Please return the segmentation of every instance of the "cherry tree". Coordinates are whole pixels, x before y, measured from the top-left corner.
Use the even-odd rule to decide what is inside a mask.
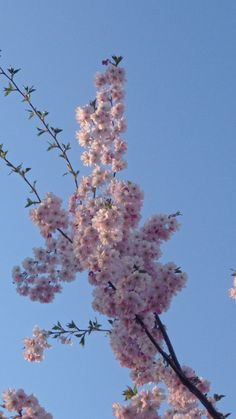
[[[34,247],[32,255],[24,259],[21,266],[14,266],[12,274],[16,290],[20,295],[43,304],[51,303],[69,282],[76,280],[80,272],[87,271],[89,283],[93,286],[93,309],[107,317],[109,327],[104,327],[96,320],[90,320],[88,326],[83,328],[74,320],[63,326],[59,320],[50,331],[35,325],[32,336],[24,339],[24,358],[31,362],[42,362],[46,348],[51,348],[53,339],[70,346],[75,338],[83,345],[87,336],[93,333],[105,333],[109,338],[110,344],[120,365],[129,368],[133,384],[124,390],[125,404],[113,403],[113,415],[117,418],[159,419],[226,418],[229,414],[220,413],[217,403],[223,396],[216,393],[211,394],[210,383],[189,366],[181,365],[160,315],[168,310],[173,298],[186,286],[187,276],[175,262],[161,263],[161,247],[179,228],[180,211],[169,214],[156,214],[141,224],[141,213],[144,196],[140,186],[122,177],[122,171],[128,166],[124,157],[128,145],[124,137],[126,126],[124,101],[126,76],[124,68],[120,66],[123,57],[114,56],[102,62],[104,70],[95,75],[96,96],[89,104],[76,108],[76,119],[79,125],[76,138],[84,150],[81,156],[82,163],[90,169],[89,174],[80,178],[78,170],[73,167],[69,157],[71,144],[60,141],[61,129],[52,126],[48,121],[48,112],[40,111],[32,101],[34,87],[19,87],[16,80],[19,69],[0,67],[0,77],[8,81],[4,89],[6,97],[12,93],[18,94],[28,106],[29,117],[38,119],[40,123],[37,132],[39,136],[47,134],[50,139],[47,150],[57,150],[66,163],[66,174],[70,174],[76,189],[64,205],[61,198],[50,192],[41,198],[38,192],[36,182],[29,179],[30,168],[12,161],[4,145],[0,145],[0,157],[12,171],[19,175],[29,188],[32,198],[27,198],[26,207],[30,207],[30,217],[32,222],[37,225],[45,243],[44,247]],[[6,418],[7,412],[16,412],[15,418],[32,418],[49,419],[53,416],[42,408],[35,396],[27,396],[23,390],[8,389],[3,393],[1,418]],[[231,297],[235,298],[236,281],[230,292]],[[168,402],[168,408],[161,414],[162,404]]]

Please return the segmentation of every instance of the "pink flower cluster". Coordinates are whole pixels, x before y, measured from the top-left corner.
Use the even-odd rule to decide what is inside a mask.
[[[124,89],[125,73],[123,69],[110,64],[104,74],[97,73],[95,83],[98,89],[95,101],[90,104],[76,109],[76,118],[80,125],[80,130],[75,134],[81,146],[86,149],[81,156],[84,165],[93,167],[92,174],[82,178],[78,191],[78,198],[82,199],[87,197],[90,192],[93,193],[96,188],[100,187],[110,180],[113,174],[118,172],[125,168],[127,164],[123,157],[128,146],[121,136],[122,132],[126,130],[126,123],[123,115],[124,111],[124,105],[122,101],[124,94]]]
[[[42,235],[47,238],[50,233],[54,232],[58,228],[66,230],[68,226],[68,219],[67,212],[61,208],[62,200],[51,193],[47,193],[46,197],[42,203],[38,207],[31,210],[30,212],[31,218],[34,223],[39,226]]]
[[[85,166],[91,166],[91,174],[82,178],[78,189],[69,200],[68,212],[62,209],[60,199],[51,194],[47,194],[45,199],[31,214],[32,221],[37,224],[46,242],[46,248],[34,249],[34,258],[26,258],[23,263],[23,270],[19,267],[14,268],[13,276],[18,292],[40,302],[48,303],[52,301],[56,292],[61,292],[61,281],[68,282],[74,280],[77,272],[87,269],[89,282],[94,286],[93,295],[93,308],[103,314],[114,319],[110,336],[112,348],[121,365],[130,369],[135,384],[142,385],[149,382],[165,382],[169,390],[169,402],[174,408],[166,414],[165,419],[176,418],[198,418],[197,400],[180,382],[173,372],[156,361],[157,350],[136,320],[140,317],[160,347],[163,343],[163,336],[156,324],[154,313],[160,314],[168,309],[173,297],[185,286],[186,276],[175,263],[160,263],[161,246],[179,227],[176,215],[154,215],[141,226],[139,224],[143,199],[143,193],[135,183],[117,178],[117,174],[127,166],[123,157],[127,147],[122,135],[126,127],[123,105],[125,73],[122,68],[109,64],[105,73],[97,73],[95,82],[98,89],[95,100],[88,105],[76,108],[76,117],[81,127],[76,135],[81,146],[85,148],[81,158]],[[156,412],[163,398],[163,393],[155,388],[151,391],[143,392],[131,399],[131,405],[125,408],[119,405],[114,405],[114,413],[117,418],[128,418],[151,419],[159,418]],[[26,352],[25,357],[29,360],[41,360],[43,351],[48,346],[43,332],[37,329],[34,338],[25,340]],[[197,385],[204,393],[208,391],[208,384],[198,379]],[[191,371],[186,370],[186,374],[195,374]]]
[[[231,298],[236,300],[236,274],[234,277],[233,283],[233,287],[229,289],[229,294]]]
[[[121,419],[154,419],[158,418],[169,419],[200,419],[204,417],[209,418],[211,417],[205,409],[200,409],[198,406],[198,401],[194,395],[182,384],[171,368],[166,365],[165,366],[161,360],[157,360],[153,365],[146,373],[150,381],[160,384],[165,385],[168,391],[168,397],[165,396],[163,390],[160,388],[155,387],[151,390],[145,391],[141,391],[131,398],[131,403],[125,406],[115,403],[113,406],[113,413],[116,418]],[[183,366],[182,370],[185,374],[197,387],[203,394],[208,393],[209,389],[209,382],[200,377],[197,377],[194,371],[190,367]],[[167,401],[171,408],[165,411],[164,416],[159,416],[156,411],[160,406],[163,401]],[[215,399],[210,401],[215,405]]]
[[[24,419],[35,419],[33,418],[42,419],[51,419],[53,418],[51,414],[47,413],[43,407],[41,407],[37,399],[34,395],[28,395],[21,389],[17,390],[13,389],[9,389],[4,391],[2,396],[3,402],[2,407],[10,412],[14,412],[18,415],[13,417],[18,417]],[[0,412],[0,419],[6,419],[5,413]]]
[[[24,356],[25,360],[32,362],[41,362],[44,358],[44,350],[51,347],[51,345],[49,345],[47,340],[49,335],[47,331],[43,330],[42,330],[37,326],[35,326],[33,330],[33,337],[31,338],[28,337],[24,339]]]
[[[155,387],[151,390],[146,390],[148,391],[143,390],[138,393],[131,398],[131,403],[127,406],[123,406],[117,403],[113,403],[113,413],[116,418],[121,419],[161,419],[161,416],[158,415],[156,411],[160,406],[162,402],[165,398],[163,390],[160,388]]]
[[[22,263],[23,269],[18,266],[14,267],[12,274],[16,289],[19,294],[25,296],[29,296],[32,301],[38,301],[42,303],[50,303],[54,298],[55,294],[61,292],[62,287],[61,282],[70,282],[75,280],[77,272],[81,271],[81,264],[74,254],[72,244],[63,235],[59,235],[55,238],[50,237],[45,241],[46,247],[44,248],[33,248],[34,258],[27,257]]]

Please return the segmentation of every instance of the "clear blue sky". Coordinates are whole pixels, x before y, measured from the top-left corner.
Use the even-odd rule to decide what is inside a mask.
[[[124,176],[140,184],[145,192],[144,218],[154,213],[163,212],[172,213],[179,210],[183,213],[181,230],[164,248],[162,261],[173,260],[189,274],[188,286],[175,300],[164,318],[181,362],[195,368],[196,372],[212,381],[212,391],[227,396],[221,404],[223,412],[233,412],[232,418],[236,417],[235,397],[236,381],[235,367],[236,363],[236,305],[227,297],[227,290],[231,285],[230,268],[236,266],[235,244],[236,228],[235,214],[236,136],[235,110],[236,100],[236,4],[234,0],[194,0],[98,1],[63,0],[39,1],[2,1],[0,17],[0,47],[2,51],[2,65],[11,65],[23,68],[17,79],[22,85],[33,84],[38,88],[33,98],[39,108],[50,110],[50,123],[64,129],[63,138],[74,143],[72,161],[81,168],[80,150],[74,139],[75,130],[74,107],[87,103],[94,96],[93,75],[100,67],[101,60],[114,54],[123,55],[127,74],[128,161],[130,165]],[[1,196],[1,215],[0,219],[1,241],[0,283],[1,297],[0,313],[1,323],[1,344],[0,349],[1,391],[9,386],[35,393],[42,404],[57,419],[111,419],[111,402],[122,400],[121,393],[130,382],[128,371],[120,368],[111,351],[107,338],[97,335],[89,339],[84,350],[77,345],[65,347],[56,343],[47,353],[45,363],[34,365],[26,363],[22,356],[22,337],[30,335],[34,323],[48,329],[58,320],[65,322],[73,319],[83,326],[94,316],[90,306],[91,288],[86,281],[86,275],[80,275],[75,283],[69,284],[53,304],[46,306],[30,302],[16,294],[11,279],[12,266],[31,254],[32,247],[40,245],[41,240],[37,230],[31,223],[24,205],[28,192],[24,184],[15,176],[8,177],[6,168],[0,165]],[[35,122],[26,120],[25,107],[15,95],[5,98],[0,95],[1,125],[0,142],[5,143],[13,160],[32,167],[32,178],[38,179],[40,192],[53,191],[67,199],[73,187],[69,177],[61,177],[64,170],[63,162],[52,153],[46,153],[46,137],[35,137]],[[0,78],[1,92],[4,84]]]

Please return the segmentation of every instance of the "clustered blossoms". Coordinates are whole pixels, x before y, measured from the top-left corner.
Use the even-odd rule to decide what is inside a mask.
[[[77,190],[70,198],[67,212],[61,208],[61,200],[50,193],[38,207],[31,212],[32,221],[38,225],[46,243],[46,248],[34,248],[34,258],[26,258],[23,262],[23,270],[19,267],[14,267],[13,276],[18,292],[35,300],[45,303],[51,302],[56,292],[61,292],[61,282],[69,282],[75,279],[77,272],[87,270],[89,283],[93,285],[93,308],[111,319],[112,327],[110,335],[111,346],[121,365],[130,369],[133,381],[139,386],[151,382],[164,382],[169,390],[169,404],[173,407],[165,414],[164,419],[201,418],[202,411],[198,409],[196,397],[182,384],[169,367],[156,360],[157,350],[136,320],[141,319],[159,345],[163,345],[163,335],[157,326],[154,313],[160,314],[168,309],[173,298],[186,284],[186,275],[173,262],[164,264],[160,262],[161,246],[179,227],[176,215],[154,215],[141,226],[139,226],[143,201],[143,191],[133,182],[118,179],[117,174],[127,166],[124,156],[127,146],[123,136],[126,126],[124,115],[124,93],[125,71],[116,64],[106,61],[107,67],[105,73],[97,73],[95,81],[97,92],[95,100],[88,105],[76,108],[76,118],[81,127],[76,134],[79,144],[85,149],[81,157],[83,163],[91,168],[91,173],[83,177]],[[114,406],[114,415],[118,418],[154,419],[159,417],[156,412],[164,396],[161,390],[155,388],[151,391],[143,391],[132,398],[130,407]],[[37,329],[33,338],[25,340],[26,351],[25,356],[28,360],[41,361],[43,350],[47,345],[46,336]],[[205,381],[199,378],[191,371],[186,368],[186,374],[190,374],[198,388],[207,393],[209,388]]]
[[[54,298],[55,294],[61,292],[62,287],[61,282],[70,282],[76,279],[76,273],[82,270],[80,262],[73,252],[73,245],[67,238],[60,234],[58,236],[52,237],[55,230],[55,225],[60,225],[61,215],[63,211],[58,211],[59,216],[55,223],[49,221],[49,217],[47,217],[45,223],[40,218],[39,214],[42,214],[40,206],[34,210],[33,216],[33,220],[37,220],[37,224],[43,227],[43,235],[47,230],[47,236],[45,239],[46,248],[33,248],[34,258],[28,256],[23,262],[23,271],[19,266],[13,267],[13,279],[15,283],[17,292],[21,295],[25,296],[29,296],[32,301],[38,301],[42,303],[50,303]],[[54,208],[54,197],[50,193],[50,201]],[[62,231],[69,233],[69,229]],[[48,198],[46,198],[47,202],[48,205]]]
[[[113,412],[115,417],[119,419],[129,419],[133,418],[144,419],[159,419],[161,418],[156,411],[160,406],[165,397],[162,389],[155,387],[151,390],[146,390],[148,391],[143,390],[138,393],[132,397],[130,405],[126,406],[121,406],[120,404],[116,403],[113,404]]]
[[[233,282],[233,287],[229,289],[229,294],[231,298],[236,300],[236,275],[234,272],[233,277],[234,277]]]
[[[47,340],[48,336],[48,332],[44,330],[42,330],[37,326],[36,325],[33,329],[33,337],[31,338],[25,338],[24,341],[24,346],[25,350],[24,353],[24,357],[27,361],[34,362],[41,362],[44,358],[44,350],[51,347]]]
[[[40,406],[37,398],[33,395],[29,395],[25,394],[24,390],[20,389],[19,390],[11,389],[5,390],[2,395],[3,403],[1,407],[5,409],[9,412],[15,412],[14,418],[31,419],[52,419],[52,415],[46,412],[44,408]],[[0,419],[7,419],[7,417],[3,411],[0,411]]]

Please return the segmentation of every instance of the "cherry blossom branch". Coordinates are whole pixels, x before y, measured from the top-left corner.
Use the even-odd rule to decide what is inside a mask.
[[[175,362],[160,346],[156,341],[144,323],[142,319],[139,315],[136,315],[136,320],[138,324],[142,327],[149,339],[153,344],[169,366],[173,369],[176,374],[183,385],[188,388],[189,391],[195,395],[198,400],[202,403],[212,418],[217,419],[223,419],[224,415],[220,413],[216,410],[212,404],[208,399],[194,384],[190,379],[186,377],[182,370],[178,368]]]
[[[14,172],[15,173],[16,173],[23,178],[23,179],[27,184],[30,188],[31,190],[30,192],[35,194],[37,201],[31,201],[28,197],[26,207],[27,207],[33,204],[38,204],[42,202],[40,197],[36,189],[35,184],[36,186],[36,181],[33,182],[33,184],[27,179],[26,174],[27,173],[32,169],[28,167],[24,169],[23,170],[22,163],[21,164],[17,166],[15,165],[6,157],[8,152],[7,150],[3,150],[3,144],[0,144],[0,158],[5,161],[6,165],[11,168],[11,170],[10,174]]]
[[[71,149],[70,143],[65,144],[60,142],[57,137],[60,132],[62,132],[62,129],[52,127],[45,121],[45,117],[50,113],[46,111],[43,112],[39,111],[31,101],[31,97],[32,93],[36,90],[33,86],[30,87],[26,86],[22,91],[15,81],[14,78],[15,74],[21,69],[15,69],[11,67],[7,70],[9,74],[0,66],[0,75],[4,76],[9,82],[8,86],[4,88],[5,96],[9,95],[10,93],[14,91],[18,92],[23,99],[23,102],[27,102],[30,108],[28,111],[29,113],[29,118],[36,116],[40,121],[43,127],[44,128],[37,128],[39,136],[47,132],[53,140],[53,142],[49,144],[48,151],[56,148],[60,150],[60,155],[66,162],[68,170],[65,174],[69,173],[73,176],[76,189],[78,188],[78,182],[77,178],[80,170],[75,171],[71,163],[67,154],[67,151]]]
[[[92,332],[96,332],[111,333],[110,329],[105,329],[101,328],[101,324],[98,323],[97,319],[94,320],[96,321],[91,321],[90,319],[89,323],[88,328],[84,329],[79,328],[75,323],[73,320],[69,323],[67,325],[68,329],[65,329],[59,321],[58,321],[56,325],[53,326],[51,330],[46,333],[53,338],[59,338],[62,342],[63,343],[69,343],[65,341],[71,338],[70,337],[70,336],[74,336],[81,339],[79,343],[83,346],[85,345],[85,340],[86,336],[91,334]],[[64,336],[67,335],[67,337]]]
[[[77,326],[73,320],[67,324],[67,328],[63,327],[59,321],[49,331],[41,329],[36,325],[33,329],[32,337],[26,337],[24,340],[24,357],[26,361],[33,362],[39,362],[43,361],[44,357],[44,350],[52,347],[48,342],[49,337],[59,340],[63,344],[72,344],[71,337],[73,336],[80,339],[79,344],[84,347],[85,343],[85,338],[89,335],[94,332],[100,332],[108,334],[112,332],[108,329],[104,329],[98,322],[96,317],[94,321],[90,320],[87,329],[82,329]]]
[[[37,200],[34,201],[29,198],[27,198],[27,202],[25,206],[26,207],[28,207],[32,205],[40,204],[42,201],[36,188],[36,180],[32,183],[31,183],[26,176],[26,172],[27,173],[32,169],[28,167],[24,169],[22,166],[22,162],[20,165],[16,165],[11,162],[7,157],[8,150],[3,150],[3,144],[0,144],[0,158],[5,161],[6,165],[11,168],[11,172],[9,173],[17,173],[26,183],[30,188],[30,192],[35,194]],[[61,229],[57,227],[57,231],[62,235],[71,243],[73,243],[72,239]]]
[[[212,404],[208,399],[194,384],[184,373],[181,367],[177,358],[170,340],[168,336],[164,326],[161,321],[158,315],[155,312],[155,318],[158,325],[162,333],[164,339],[169,350],[170,354],[167,354],[161,347],[152,335],[139,315],[135,317],[137,323],[142,327],[149,339],[166,362],[174,371],[180,380],[183,385],[188,388],[188,390],[194,394],[197,398],[205,407],[211,416],[215,419],[223,419],[224,415],[218,412],[217,411]],[[116,292],[116,288],[110,280],[108,283],[111,288]]]
[[[173,347],[168,335],[166,331],[166,329],[157,313],[155,313],[155,319],[158,326],[163,336],[165,342],[168,348],[170,354],[177,367],[181,370],[181,367],[176,355]]]

